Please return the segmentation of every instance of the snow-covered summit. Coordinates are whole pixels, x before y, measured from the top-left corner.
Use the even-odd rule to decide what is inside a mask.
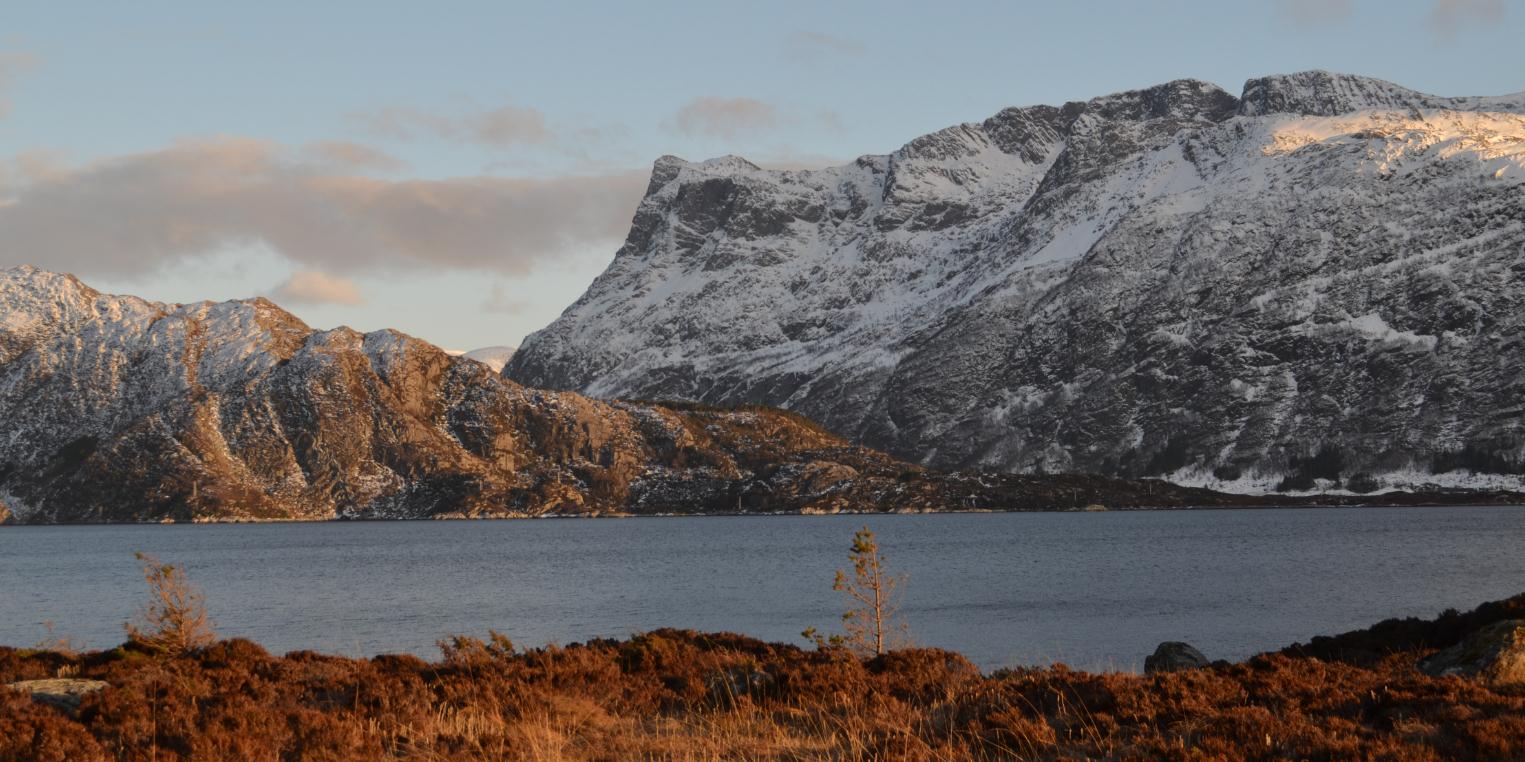
[[[1308,72],[1250,80],[1239,98],[1212,84],[1190,79],[1058,106],[1025,106],[919,137],[895,152],[811,172],[767,170],[735,158],[692,163],[665,157],[654,165],[649,190],[613,263],[560,318],[528,339],[504,372],[523,383],[609,396],[768,403],[799,410],[858,440],[931,465],[1030,471],[1074,470],[1214,479],[1256,472],[1274,484],[1323,446],[1345,454],[1345,472],[1420,473],[1457,452],[1484,452],[1517,463],[1525,433],[1500,403],[1525,382],[1508,358],[1520,337],[1525,211],[1525,97],[1440,98],[1362,76]]]
[[[1525,112],[1525,93],[1487,97],[1439,97],[1422,93],[1376,78],[1314,70],[1287,75],[1277,75],[1249,80],[1244,87],[1237,113],[1244,116],[1259,116],[1276,113],[1318,116],[1335,116],[1365,110],[1401,110],[1405,111],[1440,110],[1490,111],[1520,113]]]

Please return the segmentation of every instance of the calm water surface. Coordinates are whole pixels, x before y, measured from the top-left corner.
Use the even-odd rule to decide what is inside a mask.
[[[447,634],[501,630],[522,645],[570,642],[667,626],[734,631],[797,644],[803,627],[835,628],[843,604],[830,585],[854,530],[865,523],[878,533],[891,569],[909,574],[903,613],[917,642],[961,651],[985,668],[1059,661],[1086,668],[1139,669],[1146,654],[1161,640],[1188,640],[1212,657],[1232,659],[1396,616],[1429,615],[1525,592],[1525,507],[1465,507],[801,517],[729,517],[527,521],[44,527],[0,527],[0,644],[29,645],[43,638],[42,621],[96,649],[116,644],[145,589],[132,553],[141,550],[185,565],[204,591],[221,634],[251,637],[276,652],[307,648],[356,655],[404,651],[435,657],[434,641]]]

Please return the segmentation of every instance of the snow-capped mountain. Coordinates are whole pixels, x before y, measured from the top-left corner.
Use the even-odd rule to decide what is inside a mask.
[[[503,368],[516,351],[515,347],[501,346],[492,346],[471,350],[444,350],[447,354],[474,360],[485,365],[496,373],[501,373]]]
[[[520,383],[610,397],[765,403],[802,412],[851,439],[936,467],[1144,474],[1250,489],[1388,485],[1518,480],[1522,460],[1525,365],[1520,362],[1525,275],[1525,95],[1442,99],[1369,78],[1311,72],[1251,80],[1238,98],[1210,83],[1187,80],[1065,105],[1016,108],[916,139],[897,151],[817,171],[769,171],[734,156],[697,163],[659,158],[626,242],[607,271],[558,320],[528,338],[504,372]]]
[[[72,277],[21,266],[0,272],[0,519],[34,522],[251,519],[743,510],[833,510],[844,506],[887,509],[951,504],[947,488],[990,504],[1021,505],[1006,491],[962,484],[846,443],[789,413],[759,409],[735,411],[596,402],[574,394],[526,390],[483,366],[394,331],[313,330],[266,299],[175,305],[99,293]],[[1023,488],[1027,498],[1052,501],[1052,495]]]

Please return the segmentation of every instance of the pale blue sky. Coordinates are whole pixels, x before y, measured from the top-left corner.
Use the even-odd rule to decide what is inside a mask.
[[[511,343],[555,317],[612,258],[653,158],[668,152],[694,159],[734,152],[766,164],[816,165],[892,150],[915,136],[955,123],[981,119],[1006,106],[1076,100],[1185,77],[1211,80],[1236,93],[1247,77],[1317,68],[1371,75],[1444,96],[1525,91],[1525,7],[1513,0],[1159,2],[498,3],[16,3],[0,17],[0,264],[30,263],[74,272],[101,287],[169,301],[279,293],[292,310],[317,327],[399,328],[451,349]],[[323,273],[286,284],[296,271]]]

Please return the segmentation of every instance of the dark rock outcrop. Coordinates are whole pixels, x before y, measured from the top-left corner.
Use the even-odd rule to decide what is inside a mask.
[[[1199,650],[1185,642],[1170,641],[1161,643],[1153,653],[1145,658],[1144,674],[1151,674],[1203,668],[1209,666],[1210,662]]]

